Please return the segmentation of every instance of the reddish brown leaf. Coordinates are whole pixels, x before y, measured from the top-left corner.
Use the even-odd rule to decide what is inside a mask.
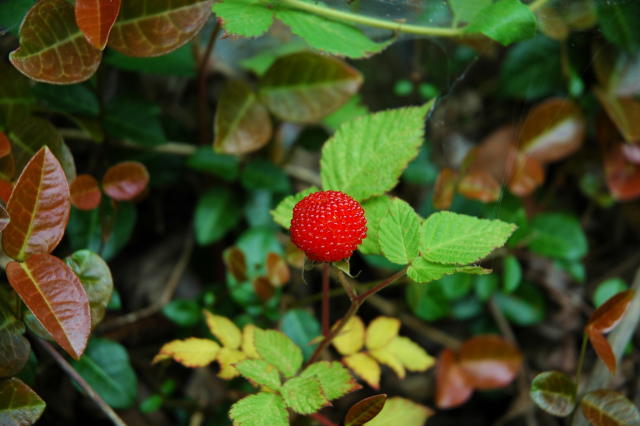
[[[15,188],[7,204],[7,208],[11,221],[2,234],[2,243],[6,254],[12,258],[21,261],[27,259],[29,255],[51,253],[59,243],[63,236],[70,212],[70,198],[69,189],[65,175],[58,161],[46,145],[38,152],[27,165],[16,183]]]
[[[612,330],[619,322],[627,311],[634,293],[634,290],[627,290],[616,294],[609,299],[597,309],[593,313],[590,317],[587,326],[600,333],[606,333]]]
[[[80,358],[87,344],[91,326],[90,307],[86,292],[75,273],[61,260],[48,254],[35,254],[26,259],[24,263],[10,262],[6,269],[8,279],[11,285],[36,317],[45,328],[54,338],[58,344],[76,360]]]
[[[640,120],[637,119],[640,117],[640,102],[632,96],[617,97],[597,87],[594,90],[600,102],[611,119],[626,141],[632,143],[637,143],[640,139]]]
[[[345,418],[345,426],[359,426],[363,425],[374,418],[383,408],[387,399],[387,394],[381,394],[379,395],[375,395],[364,399],[353,405],[349,410]]]
[[[175,50],[187,43],[198,34],[207,21],[212,12],[213,0],[139,0],[137,1],[124,1],[121,6],[120,12],[111,32],[108,42],[108,46],[128,56],[139,57],[145,57],[160,56]]]
[[[561,159],[576,151],[582,145],[585,135],[585,121],[580,108],[572,101],[565,98],[551,98],[535,106],[529,113],[522,127],[519,137],[520,144],[519,150],[528,154],[543,164]]]
[[[509,189],[512,193],[522,197],[529,195],[544,182],[545,175],[542,165],[534,158],[522,152],[518,152],[514,158],[515,160],[512,169],[512,173],[510,178]]]
[[[2,157],[6,156],[11,153],[11,145],[9,140],[5,133],[0,130],[0,157]]]
[[[71,202],[73,206],[81,210],[91,210],[97,207],[100,203],[102,194],[96,180],[92,175],[84,174],[76,177],[71,183],[69,188],[70,190]]]
[[[102,185],[105,193],[115,200],[122,201],[129,201],[134,199],[144,191],[149,181],[149,175],[145,166],[140,163],[132,161],[127,161],[116,164],[108,169],[103,178]]]
[[[500,197],[501,193],[501,186],[491,174],[485,171],[474,171],[464,175],[460,180],[458,184],[458,192],[467,198],[477,200],[485,203],[497,201]]]
[[[13,190],[13,186],[12,182],[2,179],[0,179],[0,197],[5,204],[9,202],[7,201],[9,200]]]
[[[499,336],[488,335],[471,338],[464,342],[459,352],[459,360],[461,367],[469,378],[471,386],[477,389],[483,390],[499,388],[508,385],[515,377],[522,364],[522,355],[519,349]]]
[[[246,280],[247,276],[247,270],[246,259],[243,251],[236,246],[232,246],[224,250],[223,255],[223,259],[226,267],[228,271],[232,274],[235,279],[239,282]]]
[[[466,171],[468,173],[479,171],[484,171],[490,173],[499,182],[503,182],[507,180],[511,173],[510,167],[512,166],[515,153],[515,141],[517,133],[517,126],[509,124],[497,129],[482,140],[481,142],[468,156],[473,156]]]
[[[615,355],[607,339],[599,332],[591,327],[588,326],[584,328],[588,337],[598,356],[607,367],[612,374],[615,374],[617,363]]]
[[[269,252],[266,259],[266,264],[267,276],[271,284],[275,287],[279,287],[289,282],[291,277],[290,270],[285,260],[278,254],[273,252]]]
[[[99,50],[103,50],[106,45],[111,29],[118,15],[120,7],[120,0],[76,0],[75,9],[75,15],[78,26],[90,43]]]
[[[264,276],[256,277],[252,282],[253,286],[256,293],[260,298],[262,300],[266,302],[273,296],[275,292],[275,288],[271,284],[268,278]]]
[[[640,413],[631,401],[623,395],[612,390],[600,389],[588,393],[584,395],[580,402],[583,414],[588,421],[594,426],[635,426],[640,425]]]
[[[438,359],[436,370],[436,390],[435,403],[438,408],[445,409],[453,408],[463,404],[469,399],[473,391],[473,389],[467,376],[464,372],[459,363],[454,352],[450,349],[446,348],[441,353]]]
[[[96,71],[100,63],[102,52],[94,48],[86,39],[77,25],[73,6],[67,0],[40,0],[29,11],[25,17],[19,31],[20,47],[9,55],[11,63],[20,71],[32,79],[38,81],[56,84],[69,84],[81,82],[90,78]]]
[[[433,204],[434,208],[441,210],[449,208],[454,197],[459,173],[449,168],[442,168],[439,173],[434,187]]]

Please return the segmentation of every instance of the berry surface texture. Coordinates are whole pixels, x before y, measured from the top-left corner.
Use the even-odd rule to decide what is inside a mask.
[[[358,202],[348,195],[338,191],[330,191],[313,192],[304,198],[295,205],[291,225],[291,240],[299,248],[304,251],[310,260],[321,262],[334,262],[349,258],[366,236],[367,228],[363,209]]]

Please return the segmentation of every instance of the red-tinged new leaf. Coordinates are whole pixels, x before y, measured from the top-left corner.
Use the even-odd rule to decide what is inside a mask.
[[[601,333],[594,329],[586,326],[586,333],[596,353],[612,374],[615,374],[617,363],[615,355],[608,341]]]
[[[0,178],[0,197],[5,204],[9,202],[7,201],[9,200],[13,190],[13,186],[12,182]]]
[[[132,161],[125,161],[117,164],[108,169],[103,178],[102,185],[105,193],[115,200],[122,201],[129,201],[134,199],[144,191],[149,181],[149,175],[145,166],[140,163]]]
[[[619,322],[627,311],[634,293],[634,290],[627,290],[616,294],[599,307],[590,317],[586,326],[600,333],[606,333],[612,330]]]
[[[543,167],[539,161],[525,153],[519,152],[514,156],[514,162],[509,184],[509,190],[516,195],[523,197],[529,195],[544,182],[545,175]]]
[[[247,277],[247,265],[245,256],[242,250],[235,246],[232,246],[224,250],[223,255],[223,260],[228,271],[232,274],[236,281],[240,282],[245,280]]]
[[[584,395],[580,402],[583,414],[588,421],[594,426],[635,426],[640,425],[640,413],[631,401],[623,395],[613,390],[599,389],[588,393]]]
[[[70,209],[70,200],[69,187],[63,170],[58,161],[50,150],[45,145],[28,163],[17,182],[6,207],[11,221],[2,234],[2,243],[6,254],[16,260],[23,261],[33,254],[47,254],[52,252],[61,240],[69,217]]]
[[[522,127],[519,138],[520,142],[519,150],[528,154],[543,164],[561,159],[576,151],[584,143],[585,131],[585,120],[580,108],[572,101],[565,98],[551,98],[539,104],[530,111]]]
[[[463,369],[470,380],[470,384],[476,389],[485,390],[498,388],[506,386],[514,379],[522,364],[522,355],[518,348],[499,336],[489,335],[474,337],[464,342],[459,352],[459,361]]]
[[[0,130],[0,157],[4,157],[11,153],[11,145],[9,140],[6,134]]]
[[[289,282],[291,277],[290,269],[283,257],[274,252],[268,252],[266,260],[266,264],[267,276],[272,286],[276,287],[280,287]]]
[[[455,353],[450,349],[446,348],[441,353],[438,359],[436,370],[436,391],[435,402],[437,407],[443,409],[447,409],[456,407],[466,402],[471,396],[473,389],[467,376],[462,369],[458,361]]]
[[[163,55],[173,51],[187,43],[198,34],[209,18],[214,0],[144,0],[132,1],[122,1],[120,12],[111,32],[108,42],[108,46],[128,56],[139,57],[150,57]]]
[[[471,199],[480,201],[486,203],[498,201],[502,192],[500,183],[488,172],[480,170],[465,174],[460,180],[458,184],[458,192],[465,197]]]
[[[374,418],[383,408],[387,399],[387,394],[381,394],[379,395],[375,395],[364,399],[353,405],[349,410],[345,418],[344,426],[359,426],[363,425]]]
[[[479,145],[468,153],[465,161],[468,165],[465,172],[468,173],[479,171],[485,171],[490,173],[499,182],[503,182],[512,174],[511,169],[513,165],[513,157],[516,151],[515,146],[515,141],[517,133],[517,127],[511,124],[507,124],[497,129],[484,138]]]
[[[448,168],[443,168],[439,173],[434,187],[433,204],[435,208],[441,210],[448,209],[450,206],[454,197],[458,179],[458,172]]]
[[[93,176],[86,174],[78,175],[71,183],[69,188],[70,190],[71,202],[73,206],[81,210],[92,210],[100,204],[102,194],[96,180]]]
[[[55,84],[70,84],[82,82],[90,78],[95,72],[100,64],[102,52],[96,49],[88,42],[76,23],[74,8],[72,4],[65,0],[40,0],[29,10],[19,30],[20,47],[9,55],[11,63],[20,71],[32,79],[37,81]]]
[[[9,282],[38,320],[64,350],[76,360],[80,358],[86,347],[91,329],[91,320],[89,300],[82,284],[73,271],[61,260],[49,254],[36,254],[27,258],[25,262],[10,262],[6,268],[7,275]]]
[[[88,41],[97,49],[103,50],[106,45],[111,29],[117,18],[120,7],[120,0],[76,0],[75,11],[76,20],[79,28],[84,34]]]

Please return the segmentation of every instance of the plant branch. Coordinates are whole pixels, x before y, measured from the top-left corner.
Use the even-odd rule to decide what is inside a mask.
[[[400,271],[390,277],[382,282],[371,289],[362,294],[357,298],[361,304],[367,297],[368,297],[376,293],[394,281],[406,274],[409,267],[408,265]]]
[[[323,277],[322,292],[323,296],[322,301],[322,334],[324,338],[327,338],[329,334],[329,264],[325,262],[323,265]]]
[[[580,355],[579,356],[579,361],[577,369],[576,380],[576,390],[579,391],[579,387],[580,383],[582,369],[586,351],[588,338],[586,333],[587,332],[583,333],[583,338]],[[577,399],[577,394],[576,397]]]
[[[310,417],[314,419],[319,423],[324,426],[338,426],[338,425],[323,415],[319,413],[314,413],[309,416]]]
[[[198,72],[198,108],[200,131],[199,135],[201,145],[207,145],[210,141],[208,127],[207,112],[208,114],[207,103],[207,88],[206,84],[209,68],[209,60],[219,33],[221,26],[218,20],[209,38],[206,49],[200,60],[200,64]]]
[[[48,342],[36,337],[32,340],[37,342],[56,362],[80,387],[98,406],[109,418],[115,426],[127,426],[126,424],[117,414],[93,389],[78,373]]]

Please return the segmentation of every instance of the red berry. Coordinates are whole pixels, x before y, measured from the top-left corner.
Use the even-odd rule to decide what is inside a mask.
[[[367,227],[363,209],[357,201],[342,192],[332,190],[313,193],[304,198],[295,205],[291,225],[291,241],[305,253],[310,260],[321,262],[334,262],[349,258],[366,236]]]

